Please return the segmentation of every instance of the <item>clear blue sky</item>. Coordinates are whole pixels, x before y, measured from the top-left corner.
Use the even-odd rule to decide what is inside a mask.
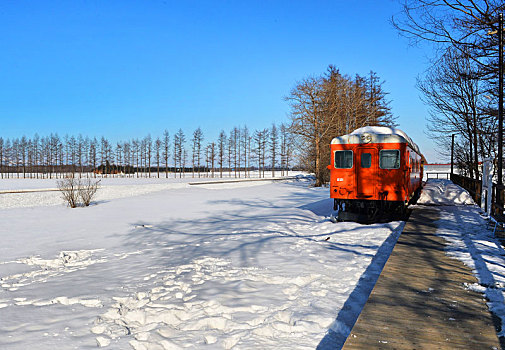
[[[263,128],[288,120],[289,107],[283,99],[298,80],[323,73],[329,64],[333,64],[346,74],[366,74],[372,69],[383,79],[401,128],[419,144],[430,162],[437,160],[432,142],[423,134],[427,109],[420,100],[415,85],[416,77],[427,68],[428,47],[409,47],[407,40],[399,36],[389,22],[390,17],[401,10],[395,0],[331,1],[187,1],[129,0],[113,1],[88,0],[44,1],[0,1],[0,136],[7,138],[48,134],[102,136],[115,140],[124,140],[149,134],[155,137],[167,129],[173,134],[181,127],[189,136],[199,125],[203,130],[207,140],[215,138],[221,129],[230,130],[233,126],[247,125],[250,129]]]

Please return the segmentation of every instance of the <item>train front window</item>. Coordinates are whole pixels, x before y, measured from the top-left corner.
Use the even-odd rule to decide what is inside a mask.
[[[345,150],[347,151],[335,151],[335,168],[345,169],[349,169],[353,167],[353,152],[349,150]]]
[[[361,156],[361,167],[364,168],[369,168],[371,167],[372,157],[371,153],[362,153]]]
[[[381,169],[399,169],[400,167],[400,151],[398,150],[381,150],[380,153],[379,165]]]

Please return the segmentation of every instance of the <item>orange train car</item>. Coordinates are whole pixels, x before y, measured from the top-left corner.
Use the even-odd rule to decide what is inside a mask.
[[[331,143],[331,161],[328,167],[330,171],[330,195],[334,200],[334,210],[338,211],[337,221],[355,221],[365,223],[390,220],[403,217],[406,211],[407,204],[412,197],[419,194],[422,186],[423,166],[425,160],[418,147],[403,131],[395,128],[373,126],[358,129],[349,134],[334,138]]]

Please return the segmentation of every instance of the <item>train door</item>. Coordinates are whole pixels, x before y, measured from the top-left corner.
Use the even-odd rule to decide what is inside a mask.
[[[373,148],[360,148],[357,150],[356,169],[357,193],[358,197],[365,198],[370,198],[375,196],[375,192],[376,188],[378,172],[377,173],[378,165],[378,161],[377,150]]]

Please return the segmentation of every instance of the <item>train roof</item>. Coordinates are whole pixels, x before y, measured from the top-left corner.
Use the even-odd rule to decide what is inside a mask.
[[[418,147],[406,133],[401,130],[396,128],[377,126],[366,126],[355,130],[349,134],[336,137],[332,140],[331,144],[349,144],[372,143],[407,143],[413,150],[424,158]]]

